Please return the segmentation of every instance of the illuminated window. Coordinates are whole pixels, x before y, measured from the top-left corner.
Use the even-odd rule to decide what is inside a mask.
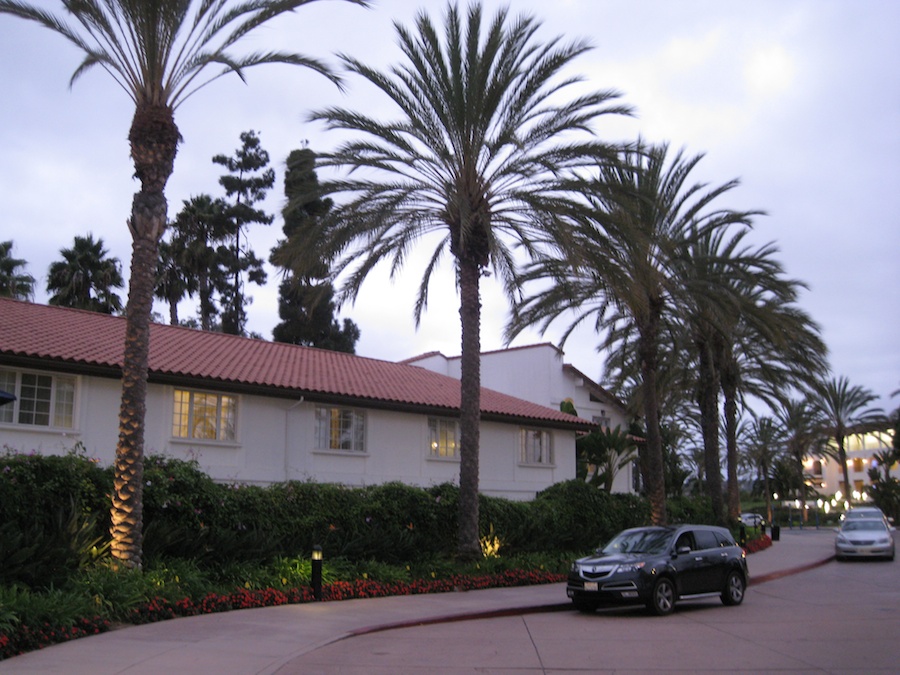
[[[316,407],[316,448],[320,450],[340,450],[358,452],[365,452],[365,417],[363,413],[351,409]]]
[[[853,464],[852,468],[854,472],[860,472],[864,471],[864,463],[862,458],[855,458],[852,460]]]
[[[459,442],[458,421],[450,419],[428,418],[429,434],[429,451],[431,457],[450,458],[458,458],[459,454]]]
[[[13,394],[17,397],[15,401],[0,408],[0,422],[27,425],[70,429],[74,428],[76,378],[72,376],[34,373],[0,369],[0,389]]]
[[[237,402],[235,397],[229,395],[176,389],[174,395],[173,436],[179,438],[186,438],[225,441],[232,441],[236,440],[235,427]]]
[[[526,429],[524,428],[520,430],[520,462],[526,464],[552,464],[553,461],[550,432],[546,431],[534,429]]]

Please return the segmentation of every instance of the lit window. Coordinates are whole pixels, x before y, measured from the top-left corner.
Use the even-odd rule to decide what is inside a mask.
[[[75,384],[76,380],[74,376],[43,374],[0,369],[0,390],[13,394],[17,397],[15,401],[0,408],[0,422],[13,423],[25,425],[63,428],[70,429],[74,428],[75,409]]]
[[[864,463],[862,458],[853,458],[852,462],[853,464],[852,468],[854,472],[860,472],[864,471]]]
[[[173,436],[179,438],[186,438],[225,441],[235,441],[235,426],[237,402],[235,397],[228,395],[176,389],[174,393]]]
[[[317,407],[316,412],[316,448],[320,450],[340,450],[358,452],[365,452],[365,416],[361,413],[350,409]]]
[[[551,441],[551,437],[548,431],[533,429],[523,429],[520,430],[520,462],[527,464],[553,464]]]
[[[458,458],[459,454],[459,444],[458,421],[449,419],[429,418],[428,422],[429,430],[429,445],[431,457],[450,458]]]

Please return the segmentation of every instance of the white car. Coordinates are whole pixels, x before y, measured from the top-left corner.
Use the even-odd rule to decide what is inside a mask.
[[[835,542],[835,555],[837,560],[865,557],[876,557],[894,560],[895,554],[895,544],[892,534],[894,528],[888,525],[884,520],[877,518],[849,518],[844,521],[842,525],[837,531]]]
[[[759,527],[765,523],[765,519],[760,514],[754,513],[742,513],[740,516],[740,520],[742,524],[748,527]]]
[[[846,511],[841,517],[842,522],[855,519],[882,519],[889,528],[891,526],[891,522],[885,515],[882,510],[876,507],[863,506],[859,507],[853,507]]]

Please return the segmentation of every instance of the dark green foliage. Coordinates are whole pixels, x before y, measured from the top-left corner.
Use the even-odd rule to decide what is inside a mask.
[[[649,504],[645,500],[634,495],[620,494],[609,494],[577,479],[556,484],[539,493],[531,504],[530,517],[534,530],[534,542],[531,551],[582,550],[593,548],[625,528],[648,524],[650,520]]]
[[[0,584],[22,583],[30,586],[45,587],[61,583],[74,571],[93,561],[105,551],[104,543],[109,529],[108,493],[111,489],[111,473],[74,451],[64,456],[48,456],[9,454],[0,456]]]
[[[717,525],[710,497],[698,496],[700,497],[673,497],[668,500],[669,523],[673,524],[688,523]]]
[[[201,471],[196,462],[149,455],[144,466],[144,537],[145,569],[169,575],[167,586],[189,592],[189,579],[199,576],[229,585],[303,579],[312,546],[321,544],[329,561],[346,560],[361,573],[379,575],[384,565],[438,573],[453,561],[460,488],[450,483],[422,489],[395,482],[361,488],[293,481],[264,487],[218,484]],[[0,585],[18,583],[34,587],[62,586],[80,570],[101,557],[108,534],[107,518],[111,471],[74,452],[66,456],[8,455],[0,459]],[[480,536],[498,539],[500,560],[529,554],[559,557],[592,549],[622,529],[649,523],[649,504],[639,496],[608,493],[582,481],[573,480],[551,486],[529,502],[480,495]],[[123,591],[96,569],[89,575],[100,604],[127,606],[148,593],[143,587],[126,584]],[[669,501],[673,522],[712,522],[708,501],[679,498]],[[479,563],[494,567],[505,564],[490,557]]]

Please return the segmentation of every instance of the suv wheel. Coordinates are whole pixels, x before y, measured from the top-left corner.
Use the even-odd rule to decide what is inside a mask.
[[[676,593],[674,583],[667,577],[661,577],[654,585],[648,607],[655,615],[662,616],[670,614],[674,609]]]
[[[741,574],[736,571],[731,571],[727,576],[725,588],[722,593],[721,597],[723,604],[731,606],[739,605],[743,601],[745,589],[745,583]]]

